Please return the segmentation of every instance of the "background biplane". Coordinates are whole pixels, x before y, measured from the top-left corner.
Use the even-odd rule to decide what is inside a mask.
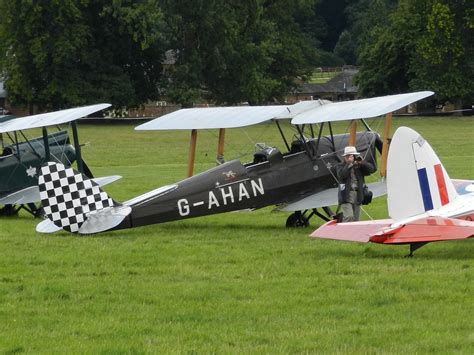
[[[369,131],[356,133],[355,120],[384,115],[433,94],[429,91],[336,103],[321,100],[301,102],[290,106],[225,107],[188,109],[180,110],[143,124],[136,130],[192,129],[188,172],[191,176],[198,129],[220,129],[218,154],[222,156],[224,129],[252,125],[272,120],[279,129],[288,152],[283,153],[275,147],[264,147],[255,153],[253,161],[245,164],[237,160],[228,161],[214,168],[171,185],[159,188],[120,204],[114,201],[103,191],[85,176],[59,163],[51,163],[42,167],[39,183],[42,203],[47,219],[36,226],[39,232],[54,232],[62,228],[70,232],[85,234],[96,233],[107,230],[128,228],[231,211],[254,209],[272,205],[285,205],[285,211],[295,211],[287,220],[287,226],[307,225],[308,219],[315,214],[326,219],[333,215],[327,206],[337,204],[337,194],[326,190],[336,188],[337,182],[331,172],[331,167],[341,161],[342,150],[347,144],[355,145],[365,158],[375,163],[375,146],[382,150],[382,156],[387,153],[387,136],[383,143],[376,132]],[[351,133],[334,135],[331,122],[353,119]],[[298,133],[294,140],[289,143],[280,127],[280,120],[291,120]],[[377,196],[385,193],[385,182],[373,183],[372,188]],[[326,122],[329,129],[328,137],[322,134]],[[323,208],[327,217],[318,211],[319,206]],[[313,124],[320,124],[316,131]],[[306,217],[304,211],[312,211]]]
[[[344,223],[329,222],[314,231],[311,236],[315,238],[322,238],[360,242],[370,242],[386,244],[410,244],[410,257],[415,250],[430,242],[464,239],[474,236],[474,181],[460,180],[451,180],[432,147],[415,131],[406,127],[400,127],[394,134],[388,157],[387,176],[387,190],[388,211],[392,219]]]
[[[81,154],[81,147],[79,143],[77,127],[75,120],[107,108],[111,104],[99,104],[76,108],[5,120],[0,123],[0,137],[2,150],[0,154],[0,205],[4,205],[0,213],[4,215],[15,214],[22,207],[34,214],[38,213],[35,203],[40,202],[40,196],[38,188],[38,178],[40,167],[46,162],[51,161],[59,163],[69,167],[76,161],[78,170],[90,178],[94,178],[91,171],[83,160]],[[71,143],[67,130],[60,129],[56,132],[48,134],[47,127],[70,122],[74,139],[74,147]],[[36,128],[42,128],[42,137],[28,139],[22,131]],[[102,185],[115,181],[118,177],[109,177],[105,178],[97,178],[96,182]]]

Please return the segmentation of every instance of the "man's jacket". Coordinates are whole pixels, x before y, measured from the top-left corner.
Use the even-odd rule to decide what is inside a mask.
[[[335,167],[336,176],[339,182],[339,193],[338,198],[340,203],[338,204],[347,203],[349,199],[349,193],[351,189],[351,170],[354,169],[355,174],[357,178],[357,204],[361,204],[363,200],[363,188],[365,183],[364,176],[367,176],[376,171],[374,165],[366,161],[359,161],[361,162],[350,164],[345,163],[347,162],[338,163]]]

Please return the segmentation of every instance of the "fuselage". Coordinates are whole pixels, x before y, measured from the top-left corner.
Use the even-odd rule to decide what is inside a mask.
[[[239,210],[254,209],[291,202],[338,185],[330,170],[341,159],[337,152],[347,144],[349,135],[339,135],[334,137],[334,144],[329,142],[317,144],[316,140],[305,145],[293,144],[290,152],[283,154],[274,147],[256,153],[253,163],[244,164],[237,160],[230,161],[207,171],[174,184],[143,195],[124,203],[132,208],[131,214],[115,229],[126,228]],[[373,136],[366,139],[358,139],[357,149],[363,154],[367,152],[374,158],[375,133],[365,133]]]

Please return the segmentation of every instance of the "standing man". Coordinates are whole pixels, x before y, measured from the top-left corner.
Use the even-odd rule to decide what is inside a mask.
[[[364,161],[353,145],[345,147],[343,156],[344,161],[335,166],[336,173],[339,183],[339,190],[338,199],[344,215],[343,222],[357,221],[359,220],[360,210],[360,206],[363,200],[363,188],[365,183],[364,176],[367,176],[376,171],[374,165],[366,161]]]

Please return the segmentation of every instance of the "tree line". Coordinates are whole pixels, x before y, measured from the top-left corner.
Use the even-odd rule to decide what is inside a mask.
[[[356,81],[363,96],[372,96],[418,90],[434,90],[439,101],[466,102],[471,103],[474,95],[472,80],[474,67],[473,52],[474,4],[468,0],[136,0],[86,0],[48,1],[0,0],[0,73],[8,91],[9,101],[14,104],[42,109],[54,109],[103,101],[110,102],[117,106],[138,106],[148,101],[163,98],[185,105],[203,101],[230,105],[242,102],[253,104],[280,102],[310,76],[317,67],[349,64],[361,66]],[[162,64],[166,56],[173,59],[174,64],[165,68]]]

